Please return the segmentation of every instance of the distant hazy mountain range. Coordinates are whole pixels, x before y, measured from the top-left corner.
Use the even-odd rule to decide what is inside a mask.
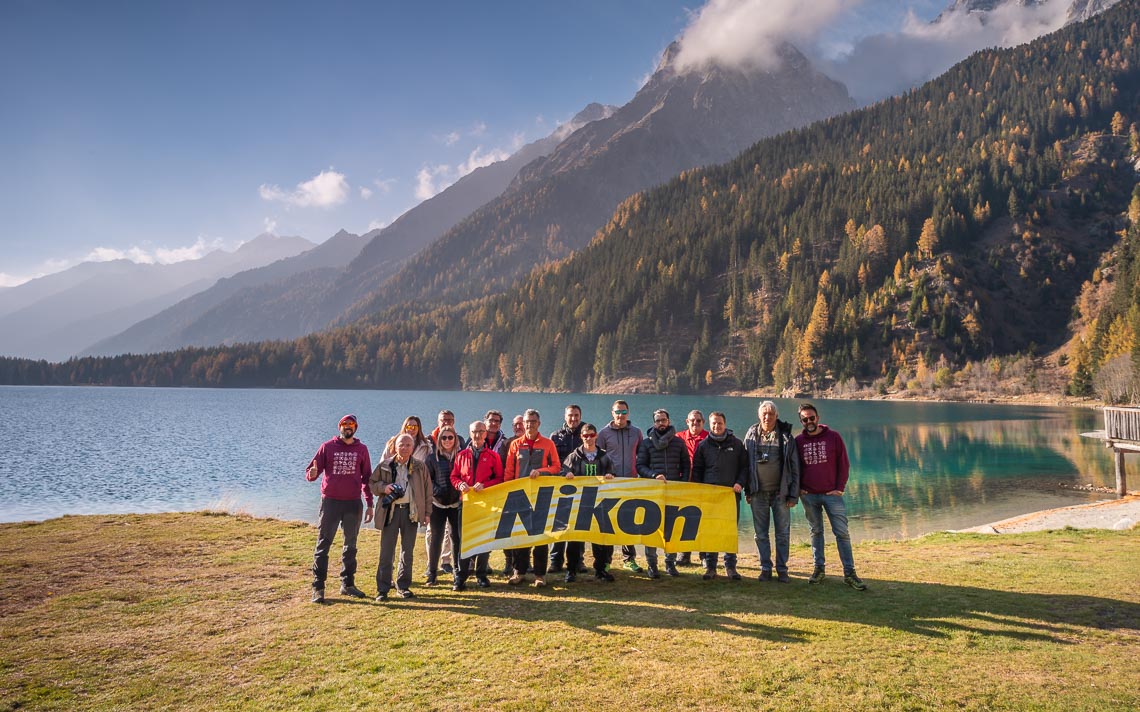
[[[84,350],[89,355],[154,352],[189,346],[201,346],[297,337],[326,327],[351,304],[368,295],[407,260],[476,209],[504,192],[523,166],[548,153],[577,128],[613,113],[613,107],[591,104],[549,136],[526,145],[505,160],[477,169],[440,193],[412,208],[389,226],[357,236],[342,231],[321,246],[294,259],[233,277]]]
[[[140,264],[124,259],[105,262],[85,262],[67,270],[0,291],[0,354],[57,361],[78,354],[82,349],[204,289],[223,277],[300,253],[312,247],[314,243],[299,237],[280,237],[264,233],[232,252],[216,250],[199,259],[169,264]]]

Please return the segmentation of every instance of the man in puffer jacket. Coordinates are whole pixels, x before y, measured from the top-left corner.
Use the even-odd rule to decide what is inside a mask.
[[[639,446],[637,457],[637,470],[640,477],[669,481],[686,481],[690,479],[691,464],[687,449],[683,441],[676,436],[676,431],[670,423],[670,416],[663,408],[653,412],[654,427],[649,429]],[[647,576],[651,579],[659,579],[657,549],[648,545],[645,549],[647,564]],[[679,575],[676,565],[676,553],[667,553],[665,559],[666,574],[674,577]]]
[[[693,481],[718,486],[732,487],[736,495],[735,504],[738,513],[740,494],[748,483],[750,473],[747,452],[744,443],[726,428],[726,415],[722,412],[712,412],[709,417],[710,433],[697,448],[693,466]],[[704,580],[715,579],[719,552],[703,552],[702,556],[705,566]],[[737,554],[726,552],[724,556],[725,572],[729,580],[741,580],[736,569]]]

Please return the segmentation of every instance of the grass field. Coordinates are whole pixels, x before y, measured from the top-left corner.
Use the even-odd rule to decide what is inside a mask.
[[[417,542],[415,598],[378,603],[337,597],[334,559],[326,607],[308,602],[308,573],[316,531],[308,525],[227,515],[182,514],[67,517],[42,523],[0,525],[0,709],[574,709],[1051,709],[1140,709],[1140,532],[1067,530],[1023,535],[934,535],[911,541],[856,544],[855,559],[870,590],[859,594],[833,575],[821,586],[809,586],[810,550],[793,547],[791,585],[756,582],[756,559],[742,556],[743,582],[701,581],[697,567],[655,582],[618,570],[616,584],[597,583],[589,575],[568,586],[552,575],[548,589],[513,589],[496,577],[491,589],[453,593],[448,586],[423,588],[423,543]],[[372,594],[379,536],[369,526],[361,536],[360,586]],[[829,535],[830,572],[841,571]]]

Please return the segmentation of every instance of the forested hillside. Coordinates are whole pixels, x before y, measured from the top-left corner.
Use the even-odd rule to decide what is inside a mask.
[[[627,199],[584,251],[538,268],[506,294],[424,312],[403,304],[353,326],[295,341],[112,359],[80,359],[60,365],[10,361],[0,364],[3,382],[219,385],[598,389],[630,376],[652,379],[659,389],[676,391],[763,387],[815,392],[854,379],[886,389],[928,370],[952,375],[980,358],[1063,348],[1074,374],[1071,390],[1088,392],[1107,363],[1135,362],[1140,315],[1137,264],[1140,200],[1136,194],[1140,107],[1140,0],[1127,0],[1089,22],[1073,26],[1019,48],[978,52],[935,81],[895,99],[758,143],[729,164],[685,173],[663,186]]]

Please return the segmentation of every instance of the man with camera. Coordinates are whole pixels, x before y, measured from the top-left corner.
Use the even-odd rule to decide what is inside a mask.
[[[791,424],[778,419],[778,410],[774,401],[766,400],[758,408],[759,421],[750,427],[744,439],[749,461],[749,478],[745,497],[751,508],[756,544],[761,564],[760,582],[771,581],[773,576],[772,549],[769,534],[770,526],[774,529],[775,547],[775,571],[778,583],[788,583],[790,579],[788,572],[791,509],[795,506],[799,497],[801,464]]]
[[[338,425],[339,435],[322,444],[306,470],[306,479],[311,482],[325,473],[321,485],[321,501],[318,520],[318,540],[314,554],[312,589],[312,603],[323,604],[329,552],[338,527],[343,531],[344,544],[342,553],[341,594],[360,598],[366,595],[353,585],[357,564],[357,543],[362,514],[364,523],[371,521],[373,516],[373,496],[367,485],[371,466],[368,448],[354,437],[358,426],[357,418],[352,414],[343,416]],[[367,508],[363,509],[360,497],[362,492],[367,502]]]
[[[380,509],[375,518],[375,526],[380,532],[380,551],[376,577],[378,594],[376,600],[385,601],[392,586],[393,560],[398,536],[400,543],[400,559],[396,574],[396,590],[403,599],[415,597],[410,589],[412,578],[413,554],[418,527],[427,524],[431,511],[431,482],[425,463],[412,457],[415,443],[411,435],[402,432],[395,441],[395,456],[382,460],[371,474],[369,485],[372,493],[380,498]]]

